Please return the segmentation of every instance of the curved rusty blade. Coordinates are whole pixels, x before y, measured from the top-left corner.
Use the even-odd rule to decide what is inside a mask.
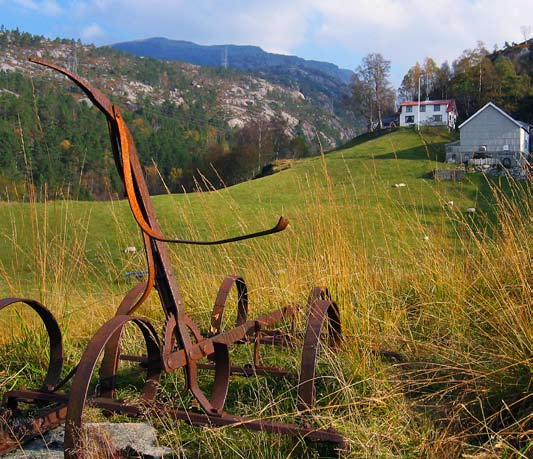
[[[115,132],[115,127],[110,125],[111,135],[116,134],[119,140],[122,157],[122,172],[128,196],[136,222],[141,227],[142,231],[154,239],[163,242],[194,245],[219,245],[268,235],[283,231],[288,225],[288,220],[282,216],[273,228],[244,235],[218,240],[208,241],[188,240],[176,238],[168,238],[159,232],[154,230],[146,220],[140,208],[134,188],[134,183],[129,158],[130,147],[133,143],[133,139],[122,118],[119,111],[100,90],[92,87],[87,81],[75,74],[61,67],[38,58],[28,58],[32,62],[53,69],[66,76],[73,81],[106,116],[110,122],[115,122],[119,132]]]
[[[52,69],[66,76],[82,90],[99,110],[103,112],[110,120],[114,120],[112,105],[108,98],[99,90],[91,86],[91,84],[84,79],[70,71],[61,67],[38,58],[30,57],[29,61]]]

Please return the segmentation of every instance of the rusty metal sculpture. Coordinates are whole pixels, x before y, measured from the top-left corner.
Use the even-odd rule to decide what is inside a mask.
[[[276,367],[262,366],[259,356],[260,345],[266,343],[277,345],[290,344],[294,338],[291,334],[269,327],[284,320],[292,320],[298,311],[298,305],[290,305],[263,315],[255,320],[248,319],[248,293],[245,281],[236,275],[226,277],[217,293],[209,333],[203,333],[186,312],[181,294],[173,272],[166,244],[170,243],[210,245],[227,243],[272,234],[284,230],[289,222],[281,217],[276,226],[268,230],[218,241],[191,241],[166,238],[162,233],[153,208],[132,137],[117,106],[113,105],[101,92],[73,73],[38,59],[29,60],[61,72],[75,83],[106,116],[115,160],[122,179],[133,215],[142,232],[148,267],[148,279],[130,290],[119,305],[115,316],[101,327],[90,341],[77,366],[62,380],[63,358],[62,336],[57,322],[49,310],[37,301],[20,298],[0,299],[0,310],[14,303],[23,303],[32,308],[41,318],[48,334],[50,345],[50,360],[45,378],[40,388],[35,390],[15,390],[5,393],[0,410],[0,455],[9,451],[30,439],[66,421],[65,458],[80,457],[83,410],[86,404],[107,411],[138,417],[148,410],[157,410],[194,425],[232,426],[295,436],[342,445],[344,439],[336,430],[313,427],[311,414],[315,397],[315,370],[320,339],[327,336],[327,344],[333,347],[339,344],[341,333],[339,310],[326,289],[313,288],[308,299],[308,323],[303,342],[302,360],[297,391],[300,420],[294,424],[232,415],[224,410],[231,373],[262,374],[284,377],[290,373]],[[161,373],[184,369],[186,389],[200,409],[176,409],[156,400]],[[116,398],[115,387],[120,360],[137,361],[146,374],[140,404],[127,403]],[[160,340],[154,327],[147,319],[134,315],[154,287],[157,291],[166,319]],[[141,357],[121,355],[120,348],[123,327],[130,322],[136,325],[144,337],[147,355]],[[247,343],[254,346],[254,364],[241,367],[231,365],[228,346]],[[236,325],[228,331],[221,331],[221,324],[231,288],[236,288],[238,299]],[[210,396],[199,387],[198,369],[214,370],[214,383]],[[89,398],[89,388],[101,354],[103,355],[98,375],[98,393]],[[39,407],[25,419],[20,405]],[[69,394],[60,390],[73,378]]]

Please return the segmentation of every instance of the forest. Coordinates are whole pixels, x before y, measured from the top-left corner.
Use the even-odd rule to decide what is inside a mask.
[[[110,149],[105,120],[76,87],[61,85],[55,81],[12,71],[0,71],[0,195],[1,199],[24,200],[29,196],[28,187],[38,195],[46,190],[47,198],[63,196],[84,200],[101,200],[120,196],[121,187]],[[291,133],[285,120],[279,116],[268,118],[258,117],[234,128],[230,127],[224,114],[219,108],[217,94],[213,88],[204,87],[185,103],[177,103],[173,100],[154,101],[150,96],[138,97],[134,104],[126,104],[124,116],[133,133],[151,192],[155,194],[189,191],[199,188],[217,188],[252,179],[274,160],[306,156],[310,153],[309,145],[298,126]],[[125,78],[156,86],[172,84],[177,87],[191,87],[181,73],[155,59],[136,59],[135,65],[124,66]],[[0,34],[0,47],[6,46],[6,35],[10,35],[10,45],[31,46],[39,45],[41,38],[29,34],[13,31]],[[91,52],[112,62],[124,59],[123,53],[107,48],[97,48]],[[216,73],[217,69],[207,69],[204,73]]]

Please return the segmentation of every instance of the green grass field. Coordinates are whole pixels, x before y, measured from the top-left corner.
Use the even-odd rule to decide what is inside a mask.
[[[172,247],[175,270],[191,316],[205,327],[219,283],[226,274],[241,274],[250,286],[251,316],[284,304],[304,301],[312,285],[329,286],[340,304],[346,339],[342,350],[335,355],[323,353],[332,378],[322,380],[316,416],[322,425],[333,425],[346,434],[349,450],[342,457],[394,458],[529,457],[531,452],[533,397],[531,389],[532,353],[531,231],[530,184],[469,174],[464,182],[433,181],[430,177],[431,170],[443,167],[444,146],[454,136],[443,130],[399,130],[371,139],[356,139],[350,146],[320,157],[292,162],[292,167],[274,175],[217,191],[153,197],[163,231],[170,237],[214,239],[272,227],[281,214],[291,221],[288,229],[280,234],[220,247]],[[123,275],[128,271],[145,270],[139,235],[125,201],[96,203],[50,200],[43,203],[0,202],[0,297],[17,296],[39,299],[55,313],[64,330],[69,368],[76,364],[84,344],[109,317],[132,284]],[[152,419],[161,432],[161,442],[176,447],[178,457],[330,457],[332,453],[277,436],[221,429],[195,429],[163,419]],[[38,380],[43,334],[34,332],[40,327],[30,313],[15,308],[0,313],[0,341],[4,350],[0,359],[0,391]],[[291,384],[261,379],[241,381],[237,377],[229,408],[276,417],[295,415]],[[161,325],[164,317],[154,297],[139,311]],[[402,365],[386,357],[388,351],[403,354],[407,363]],[[165,386],[170,398],[177,381],[170,378]],[[135,254],[125,254],[123,248],[134,245],[140,250]],[[287,363],[287,357],[273,354],[271,360]],[[466,208],[476,207],[476,214],[466,215]]]

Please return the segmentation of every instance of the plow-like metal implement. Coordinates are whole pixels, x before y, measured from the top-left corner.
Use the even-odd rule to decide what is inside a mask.
[[[252,321],[248,316],[248,291],[244,279],[234,276],[226,276],[217,294],[208,332],[202,332],[187,313],[167,252],[167,243],[209,245],[227,243],[272,234],[284,230],[289,222],[282,217],[272,229],[218,241],[191,241],[167,238],[162,233],[153,208],[132,137],[119,110],[101,92],[73,73],[38,59],[30,60],[53,69],[69,77],[106,116],[115,160],[122,179],[133,215],[142,232],[148,267],[148,279],[129,291],[120,304],[114,317],[102,326],[88,344],[78,364],[62,380],[63,360],[63,347],[61,331],[52,313],[37,301],[20,298],[0,299],[0,311],[15,303],[22,303],[33,309],[41,318],[49,338],[50,360],[42,386],[33,390],[24,389],[5,392],[0,410],[0,455],[11,451],[30,439],[65,422],[65,458],[83,457],[83,411],[86,406],[98,408],[107,413],[119,413],[129,416],[140,416],[152,413],[161,413],[194,425],[229,426],[301,437],[313,441],[330,442],[342,447],[344,438],[335,430],[320,428],[314,424],[312,414],[315,398],[315,375],[320,342],[332,347],[338,346],[341,338],[339,310],[326,288],[314,287],[307,300],[307,327],[304,335],[297,389],[298,419],[292,423],[277,422],[267,419],[238,416],[225,412],[225,406],[231,374],[288,376],[293,372],[261,364],[260,351],[262,345],[288,346],[294,350],[295,339],[292,326],[300,308],[296,305],[289,305],[262,315]],[[192,397],[194,408],[179,409],[157,398],[161,374],[184,370],[185,391]],[[135,403],[119,400],[116,391],[120,361],[136,362],[144,374],[144,383],[139,401]],[[134,314],[155,287],[166,318],[162,332],[158,333],[150,321]],[[144,339],[142,356],[121,354],[122,331],[127,324],[137,327]],[[253,363],[243,366],[231,365],[229,345],[253,345]],[[223,332],[221,326],[229,294],[234,288],[237,295],[237,320],[233,328]],[[200,387],[199,370],[214,372],[210,394]],[[282,328],[273,328],[281,323],[290,325]]]

